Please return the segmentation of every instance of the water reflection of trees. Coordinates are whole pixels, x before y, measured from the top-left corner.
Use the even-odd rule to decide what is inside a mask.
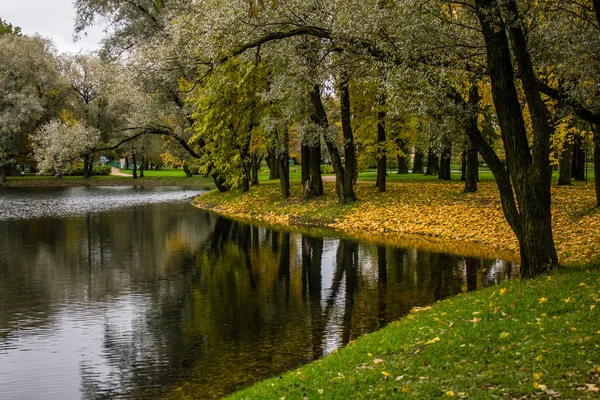
[[[134,312],[124,329],[122,319],[105,317],[101,354],[103,359],[81,363],[82,391],[87,398],[181,396],[218,397],[236,388],[318,358],[365,333],[373,331],[406,314],[414,307],[427,305],[461,291],[472,290],[510,277],[512,266],[500,261],[477,259],[398,248],[389,248],[340,239],[273,231],[202,213],[169,212],[162,208],[146,207],[130,214],[108,213],[77,219],[38,221],[35,227],[22,223],[15,246],[25,248],[31,243],[40,243],[37,251],[11,257],[11,262],[26,266],[23,273],[15,275],[0,267],[0,278],[8,278],[12,287],[27,287],[37,304],[45,304],[48,315],[65,300],[107,303],[131,293],[137,294]],[[0,328],[11,329],[11,318],[28,303],[11,301],[1,315]],[[0,301],[19,297],[17,290],[8,287],[6,292],[0,291]],[[6,238],[8,228],[0,223],[0,238]]]

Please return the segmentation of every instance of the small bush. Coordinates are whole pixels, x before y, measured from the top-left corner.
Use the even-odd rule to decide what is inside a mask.
[[[321,165],[321,173],[324,174],[331,174],[335,172],[333,167],[329,164],[325,164]]]
[[[105,176],[110,175],[111,171],[111,167],[109,166],[94,166],[92,170],[92,175],[103,175]],[[82,176],[84,175],[83,170],[83,166],[74,166],[69,169],[64,175],[69,176]]]

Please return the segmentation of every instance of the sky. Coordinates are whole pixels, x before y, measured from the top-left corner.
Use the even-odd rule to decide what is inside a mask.
[[[105,35],[102,27],[94,27],[87,32],[87,36],[82,35],[81,39],[74,43],[73,39],[75,11],[71,0],[0,0],[0,18],[15,26],[21,27],[23,33],[30,35],[37,33],[44,37],[51,38],[60,52],[67,52],[76,53],[82,50],[96,50],[100,47],[99,43]]]

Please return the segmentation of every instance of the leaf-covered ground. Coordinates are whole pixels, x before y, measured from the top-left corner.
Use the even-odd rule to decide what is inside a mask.
[[[333,399],[426,398],[527,399],[531,398],[596,399],[600,397],[600,328],[597,324],[600,306],[600,269],[596,266],[589,269],[571,268],[566,271],[528,281],[513,280],[496,287],[460,295],[424,309],[416,310],[406,318],[391,324],[379,332],[362,337],[332,355],[296,370],[259,383],[230,397],[234,399]]]
[[[352,205],[340,206],[334,194],[334,183],[325,182],[326,196],[306,201],[301,198],[300,182],[292,182],[292,197],[284,200],[279,193],[278,181],[268,181],[252,188],[249,193],[242,194],[236,191],[224,194],[212,192],[194,200],[196,206],[236,218],[261,221],[269,224],[289,226],[316,226],[336,229],[350,235],[393,244],[442,249],[446,251],[468,254],[496,251],[505,258],[514,258],[518,253],[518,243],[503,215],[496,185],[492,182],[481,182],[477,194],[462,194],[463,183],[457,182],[428,181],[388,183],[387,193],[379,193],[371,182],[357,184],[356,191],[359,201]],[[566,187],[552,187],[554,236],[561,263],[582,264],[600,259],[600,209],[595,208],[595,195],[592,183]]]

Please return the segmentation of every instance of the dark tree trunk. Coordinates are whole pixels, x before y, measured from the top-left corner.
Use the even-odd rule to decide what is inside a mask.
[[[471,139],[471,137],[476,136],[479,130],[478,125],[479,103],[480,99],[478,87],[478,82],[474,79],[472,79],[469,94],[468,104],[470,112],[467,129],[470,131],[466,133],[469,138],[468,148],[467,148],[464,162],[465,184],[464,193],[473,193],[477,191],[478,187],[478,152],[476,144]]]
[[[276,155],[272,152],[267,152],[266,162],[269,169],[269,180],[278,179],[279,179],[279,169]]]
[[[321,161],[321,155],[320,138],[314,138],[317,142],[312,146],[310,146],[310,157],[309,155],[311,196],[319,196],[323,195],[323,186],[320,167]],[[326,112],[322,102],[319,85],[315,85],[310,94],[311,101],[313,108],[310,117],[313,123],[324,129],[329,129],[329,124]]]
[[[7,167],[5,164],[0,166],[0,183],[2,183],[2,184],[6,182],[7,172]]]
[[[558,185],[572,185],[571,179],[572,177],[572,167],[574,159],[573,156],[575,146],[572,138],[569,134],[564,144],[562,153],[559,162],[559,174]]]
[[[302,143],[301,148],[301,181],[303,185],[306,181],[310,181],[310,147]]]
[[[594,180],[595,184],[596,200],[597,206],[600,207],[600,125],[592,124],[593,134],[594,158],[594,173],[595,177]]]
[[[222,177],[217,171],[211,173],[211,176],[215,185],[219,191],[219,192],[223,193],[228,191],[231,189],[231,185],[227,183],[226,179]]]
[[[132,153],[133,172],[133,179],[137,179],[137,165],[136,160],[135,153]]]
[[[84,165],[83,166],[83,177],[84,179],[88,179],[91,175],[90,172],[89,163],[90,165],[89,154],[88,156],[87,154],[83,156]]]
[[[127,157],[129,156],[125,157],[125,169],[128,170],[129,168],[129,157]]]
[[[140,178],[144,178],[144,172],[146,168],[146,162],[145,157],[143,154],[141,158],[140,169]]]
[[[418,148],[415,148],[415,153],[413,166],[412,173],[415,174],[423,174],[423,159],[424,155],[422,151]]]
[[[340,202],[344,204],[356,201],[356,197],[353,189],[355,172],[357,168],[352,128],[351,125],[351,116],[349,86],[348,75],[342,71],[340,79],[340,92],[341,114],[341,118],[344,142],[345,170],[343,174],[343,178]]]
[[[397,160],[398,164],[397,169],[397,174],[409,174],[409,165],[410,149],[404,140],[400,138],[396,138],[396,143],[400,151],[397,155]]]
[[[192,178],[193,175],[188,166],[184,163],[182,167],[185,173],[187,178]]]
[[[385,120],[386,113],[383,111],[378,111],[377,138],[377,173],[376,186],[381,193],[386,191],[387,160]],[[385,103],[385,99],[380,99],[380,106]]]
[[[439,157],[435,154],[431,148],[428,151],[427,168],[425,174],[426,175],[431,176],[438,175],[439,171]]]
[[[572,161],[572,166],[571,177],[578,181],[585,181],[585,153],[583,147],[583,141],[581,135],[576,135],[575,140]]]
[[[464,150],[463,151],[461,154],[461,176],[460,180],[462,181],[466,181],[467,161],[467,152],[468,151]]]
[[[385,192],[386,187],[387,165],[387,151],[385,143],[386,139],[385,124],[385,111],[379,111],[377,114],[377,179],[374,186],[378,188],[380,192]],[[378,100],[380,108],[385,105],[385,97],[382,93]]]
[[[466,175],[464,193],[472,193],[477,192],[478,186],[478,170],[479,166],[478,159],[478,153],[477,149],[474,145],[470,145],[467,151],[466,160]]]
[[[89,163],[88,167],[89,167],[88,175],[90,178],[93,174],[94,161],[94,157],[92,153],[90,156]]]
[[[282,148],[283,152],[278,158],[278,173],[280,181],[280,185],[281,193],[284,198],[289,198],[290,196],[289,161],[289,134],[286,128],[283,133],[283,139]]]
[[[250,164],[251,164],[248,159],[244,157],[243,160],[243,170],[242,175],[240,178],[239,184],[239,188],[242,193],[248,192],[250,189],[250,182],[251,168]]]
[[[508,169],[518,202],[520,213],[520,232],[517,236],[519,240],[521,257],[521,277],[531,278],[554,268],[558,263],[552,232],[550,205],[550,171],[548,164],[551,130],[547,110],[535,85],[536,80],[525,39],[520,27],[519,15],[515,0],[508,0],[503,4],[509,9],[507,14],[511,19],[505,26],[496,0],[476,0],[476,9],[484,37],[487,51],[487,65],[492,88],[492,94],[497,113],[506,155]],[[534,136],[532,147],[530,148],[516,88],[510,49],[506,33],[508,29],[510,36],[514,55],[518,65],[522,84],[532,121]]]
[[[451,180],[451,144],[445,140],[440,160],[440,165],[438,173],[438,178],[445,180]]]
[[[312,196],[320,196],[324,194],[323,185],[321,174],[321,147],[319,143],[317,145],[310,147],[310,184],[312,192]]]
[[[257,154],[253,154],[251,158],[251,185],[259,185],[259,177],[260,165],[262,161],[262,158]]]

